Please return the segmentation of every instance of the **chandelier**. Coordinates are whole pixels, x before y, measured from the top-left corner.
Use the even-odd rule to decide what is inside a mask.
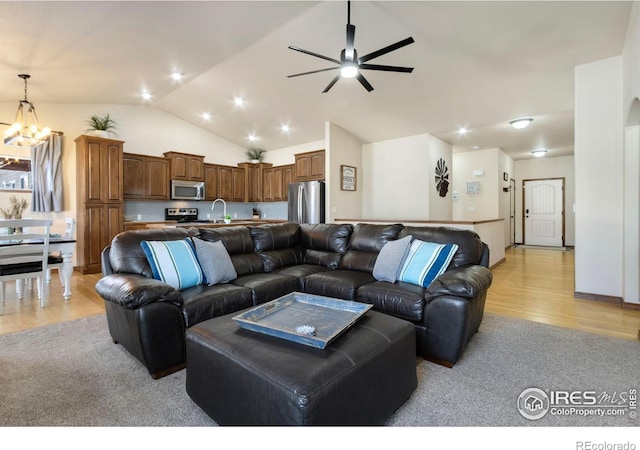
[[[31,76],[27,74],[19,74],[18,77],[24,80],[24,100],[20,100],[15,122],[4,132],[4,143],[7,145],[12,145],[32,147],[44,142],[51,133],[51,129],[47,127],[40,128],[34,104],[28,100],[27,91],[27,81]]]

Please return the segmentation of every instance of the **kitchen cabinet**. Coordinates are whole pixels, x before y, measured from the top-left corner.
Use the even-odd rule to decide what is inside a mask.
[[[83,135],[75,139],[76,147],[76,197],[77,269],[84,273],[96,273],[101,271],[101,252],[111,241],[114,236],[123,230],[123,141]]]
[[[205,187],[205,200],[213,201],[217,198],[221,198],[220,191],[219,165],[209,164],[205,163],[204,167]]]
[[[274,201],[274,182],[276,173],[280,173],[281,177],[281,170],[276,167],[271,168],[267,168],[262,171],[262,202],[270,202]]]
[[[325,176],[325,150],[318,150],[315,151],[297,154],[295,156],[295,181],[301,181],[324,180]]]
[[[163,200],[170,200],[170,195],[169,188],[170,182],[169,175],[170,161],[165,158],[125,153],[123,155],[123,195],[125,199],[140,199]]]
[[[244,189],[244,201],[249,202],[255,202],[268,201],[263,199],[263,171],[272,167],[272,163],[239,163],[238,167],[243,169],[245,178]]]
[[[289,184],[294,182],[295,176],[295,163],[290,165],[282,166],[283,171],[282,174],[282,201],[288,201],[288,188]]]
[[[204,156],[187,154],[176,152],[165,152],[163,155],[170,160],[170,179],[196,181],[204,181]]]
[[[205,196],[209,199],[221,198],[226,201],[235,202],[244,202],[245,194],[245,174],[244,169],[230,166],[214,165],[210,165],[209,170],[210,182],[214,184],[213,177],[217,175],[217,196],[214,198],[209,198],[207,192],[207,188],[205,184]],[[214,167],[218,169],[214,172]]]

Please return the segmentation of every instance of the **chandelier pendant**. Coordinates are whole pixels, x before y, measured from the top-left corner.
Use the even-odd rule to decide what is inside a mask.
[[[27,87],[27,81],[31,76],[27,74],[19,74],[18,77],[24,80],[24,100],[20,100],[15,122],[4,132],[4,144],[31,147],[38,145],[45,141],[51,133],[51,129],[47,127],[41,128],[39,124],[34,104],[28,100]]]

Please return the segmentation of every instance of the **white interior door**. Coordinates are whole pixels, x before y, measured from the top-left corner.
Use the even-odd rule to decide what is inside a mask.
[[[552,246],[564,246],[563,230],[564,204],[563,195],[564,179],[549,179],[545,180],[524,180],[524,244],[529,245]]]

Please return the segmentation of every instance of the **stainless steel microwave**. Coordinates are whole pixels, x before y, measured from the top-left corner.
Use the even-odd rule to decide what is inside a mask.
[[[205,194],[205,182],[200,181],[171,180],[171,199],[180,200],[204,200]]]

